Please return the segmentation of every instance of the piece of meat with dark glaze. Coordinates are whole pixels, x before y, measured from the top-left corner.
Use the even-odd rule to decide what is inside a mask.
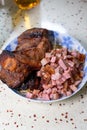
[[[41,82],[40,84],[41,78],[37,77],[37,71],[32,71],[28,77],[28,79],[26,79],[24,83],[18,88],[15,89],[18,90],[18,91],[30,89],[31,90],[37,89],[41,91],[44,89],[41,87]]]
[[[45,56],[45,52],[49,51],[51,49],[51,45],[49,41],[49,40],[44,37],[40,43],[38,43],[37,47],[34,47],[24,48],[21,50],[14,51],[15,56],[17,57],[19,61],[25,64],[28,64],[30,67],[35,68],[40,68],[41,64],[40,62],[43,57]]]
[[[40,60],[44,57],[45,53],[46,52],[50,51],[52,49],[52,45],[49,39],[49,37],[48,30],[39,28],[32,28],[34,29],[30,29],[22,33],[18,38],[18,44],[16,48],[13,52],[5,51],[3,51],[0,55],[0,79],[4,82],[10,87],[12,88],[16,88],[20,86],[25,80],[28,76],[32,70],[36,70],[40,69],[41,65]]]
[[[47,29],[39,28],[31,28],[33,29],[29,29],[23,32],[18,38],[18,45],[16,49],[18,51],[19,50],[23,50],[27,48],[37,47],[37,45],[39,45],[44,39],[45,37],[49,42],[49,31]],[[48,49],[51,49],[51,45],[50,43],[50,48]]]
[[[29,75],[30,71],[29,66],[22,63],[17,60],[12,52],[7,51],[3,51],[0,56],[0,79],[10,87],[13,88],[17,87],[21,85],[21,82],[22,84],[28,75]]]
[[[49,39],[49,34],[48,30],[40,28],[33,28],[31,29],[30,29],[22,33],[18,38],[18,44],[14,52],[15,56],[17,57],[19,61],[25,64],[27,64],[31,67],[35,69],[36,67],[36,69],[41,67],[41,62],[40,64],[41,59],[45,56],[45,52],[47,52],[51,50],[52,49],[52,45]]]

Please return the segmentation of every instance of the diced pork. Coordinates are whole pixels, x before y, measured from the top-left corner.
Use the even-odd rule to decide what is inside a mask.
[[[44,59],[43,57],[42,62],[41,60],[42,65],[41,69],[37,72],[37,76],[41,78],[41,85],[43,89],[43,91],[39,91],[39,92],[35,90],[34,89],[33,94],[36,94],[38,99],[39,98],[45,100],[55,100],[65,96],[69,96],[72,95],[73,92],[77,91],[78,87],[78,86],[80,83],[84,74],[83,71],[83,67],[85,58],[84,58],[85,56],[76,51],[70,51],[65,48],[60,48],[62,49],[57,49],[53,50],[49,53],[46,53]],[[29,92],[27,96],[28,97],[32,98],[32,96]],[[48,59],[49,61],[49,62],[47,61]],[[80,59],[81,56],[81,61]]]

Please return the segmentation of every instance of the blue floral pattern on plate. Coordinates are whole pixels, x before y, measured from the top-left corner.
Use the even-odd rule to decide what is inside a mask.
[[[84,47],[75,39],[69,35],[65,33],[63,34],[62,34],[59,32],[57,32],[49,30],[49,35],[50,41],[54,44],[59,44],[63,46],[64,47],[66,47],[71,50],[73,49],[79,51],[81,53],[85,54],[86,56],[84,68],[84,75],[83,79],[81,83],[78,87],[78,90],[74,92],[71,96],[61,98],[61,99],[49,101],[44,101],[32,99],[29,99],[36,102],[38,101],[41,102],[47,102],[47,103],[59,101],[70,97],[76,93],[86,84],[87,80],[87,53]],[[9,43],[8,44],[5,49],[6,50],[12,51],[15,50],[16,47],[18,43],[17,38],[16,38]]]

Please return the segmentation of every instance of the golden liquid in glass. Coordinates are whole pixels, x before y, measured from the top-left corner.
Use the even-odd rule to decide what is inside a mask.
[[[40,0],[15,0],[16,3],[20,9],[30,9],[34,7],[40,3]]]

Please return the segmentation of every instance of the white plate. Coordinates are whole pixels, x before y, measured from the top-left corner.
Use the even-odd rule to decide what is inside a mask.
[[[58,44],[63,45],[61,46],[66,47],[71,50],[72,49],[78,50],[79,52],[85,54],[86,56],[84,68],[84,74],[85,74],[82,80],[82,81],[78,87],[77,91],[75,91],[74,94],[73,92],[71,96],[68,96],[60,98],[61,99],[47,101],[34,99],[29,99],[30,101],[39,102],[50,103],[66,99],[74,95],[75,94],[86,84],[87,80],[87,53],[85,49],[77,40],[73,38],[69,35],[66,33],[65,34],[65,30],[61,31],[59,31],[63,29],[60,28],[56,28],[57,31],[50,31],[49,29],[49,36],[51,41],[55,44],[55,43]],[[11,51],[13,51],[16,47],[18,43],[17,40],[17,38],[13,39],[10,43],[8,43],[3,47],[1,48],[3,49]],[[17,93],[19,92],[14,91]]]

